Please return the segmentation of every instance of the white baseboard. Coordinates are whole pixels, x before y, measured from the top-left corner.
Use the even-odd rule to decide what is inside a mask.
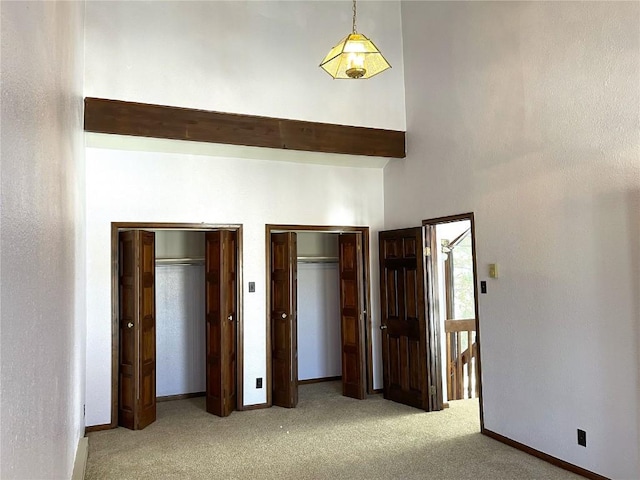
[[[82,437],[79,441],[75,459],[73,471],[72,475],[71,480],[84,480],[86,466],[88,455],[88,437]]]

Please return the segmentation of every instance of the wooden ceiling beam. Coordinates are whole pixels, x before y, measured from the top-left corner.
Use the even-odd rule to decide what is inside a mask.
[[[328,153],[398,158],[405,158],[405,132],[399,131],[321,123],[210,111],[87,97],[85,103],[84,131],[91,132],[192,141]]]

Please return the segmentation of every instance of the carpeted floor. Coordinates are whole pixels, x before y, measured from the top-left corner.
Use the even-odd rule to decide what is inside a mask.
[[[207,414],[204,408],[204,398],[158,403],[157,421],[142,431],[131,431],[121,428],[89,434],[89,453],[86,479],[439,479],[573,479],[582,478],[479,434],[478,402],[473,400],[451,402],[451,407],[441,412],[428,413],[386,400],[379,394],[362,401],[341,397],[339,381],[301,386],[299,406],[295,409],[274,408],[234,413],[223,419]]]

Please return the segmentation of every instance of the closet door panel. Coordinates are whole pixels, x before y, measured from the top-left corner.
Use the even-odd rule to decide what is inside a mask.
[[[132,230],[119,233],[119,331],[118,422],[121,426],[135,430],[144,428],[156,420],[156,316],[155,293],[155,233],[139,230]]]
[[[237,331],[236,322],[237,310],[236,282],[237,248],[236,231],[215,231],[206,233],[205,271],[206,348],[206,407],[208,412],[220,416],[227,416],[235,409],[236,397],[236,343]]]
[[[272,404],[288,408],[294,408],[298,403],[297,340],[297,253],[296,235],[293,231],[284,233],[271,233],[271,253],[270,290],[272,369]]]
[[[341,332],[342,344],[342,373],[343,395],[359,399],[365,399],[366,393],[365,352],[364,328],[364,282],[361,235],[357,234],[346,233],[339,236],[340,301]]]

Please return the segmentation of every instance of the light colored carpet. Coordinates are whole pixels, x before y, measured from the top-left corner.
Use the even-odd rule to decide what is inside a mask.
[[[131,431],[121,428],[89,434],[89,453],[86,479],[392,479],[575,479],[579,477],[479,434],[479,412],[477,399],[451,402],[451,407],[441,412],[428,413],[386,400],[379,394],[362,401],[341,397],[339,381],[301,386],[299,406],[295,409],[274,408],[233,413],[230,417],[220,418],[207,414],[204,408],[204,398],[158,403],[157,421],[142,431]]]

